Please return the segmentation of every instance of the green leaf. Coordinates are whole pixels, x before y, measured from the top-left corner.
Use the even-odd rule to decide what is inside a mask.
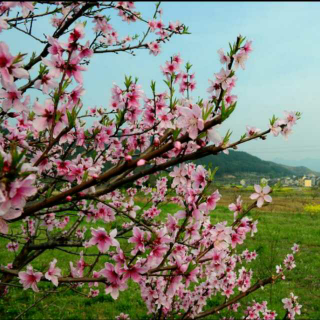
[[[185,66],[187,73],[188,73],[192,66],[188,61]]]
[[[163,80],[164,82],[168,87],[169,88],[171,88],[171,85],[169,81],[167,80]]]
[[[130,75],[129,77],[125,76],[125,80],[124,84],[125,84],[127,90],[129,90],[130,87],[132,83],[132,78]]]
[[[200,139],[204,138],[207,134],[207,132],[202,132],[199,136],[198,134],[198,139]]]
[[[46,194],[46,198],[49,198],[50,197],[52,193],[54,188],[52,187],[50,187],[47,192]]]
[[[73,123],[74,123],[72,114],[67,110],[67,113],[68,123],[70,127],[73,127]]]
[[[196,270],[197,264],[193,264],[192,261],[189,265],[187,271],[186,269],[186,273],[189,273],[192,272],[195,268]]]
[[[177,140],[178,137],[181,131],[181,129],[176,129],[173,133],[173,139],[176,140]]]
[[[246,138],[246,136],[248,135],[244,134],[240,137],[240,141]]]
[[[83,176],[82,181],[83,182],[87,181],[88,177],[88,171],[86,170]]]
[[[274,114],[270,120],[269,118],[270,122],[270,125],[273,126],[278,119],[279,118],[274,117],[276,116]]]
[[[229,128],[223,140],[223,144],[227,144],[230,139],[230,138],[232,134],[232,130],[231,132]]]
[[[216,173],[218,171],[219,167],[215,167],[213,171],[211,172],[210,176],[210,180],[213,181]]]
[[[151,83],[151,89],[154,95],[155,95],[156,87],[156,82],[152,80]]]
[[[227,117],[226,114],[226,110],[225,106],[224,99],[222,99],[221,108],[221,117],[223,122]]]

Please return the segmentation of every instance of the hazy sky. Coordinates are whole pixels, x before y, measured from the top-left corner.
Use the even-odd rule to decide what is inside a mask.
[[[319,102],[320,84],[320,39],[319,35],[320,25],[320,3],[304,2],[266,2],[262,3],[236,2],[162,2],[164,23],[179,20],[188,26],[192,35],[176,36],[168,43],[162,46],[163,52],[156,57],[149,54],[147,50],[138,50],[135,57],[125,53],[101,55],[94,57],[88,71],[84,75],[84,85],[87,91],[84,100],[86,106],[108,106],[112,82],[123,84],[124,75],[137,76],[148,94],[150,80],[157,80],[159,87],[163,87],[160,67],[172,54],[180,53],[185,62],[190,61],[196,74],[197,88],[193,95],[196,101],[198,96],[207,98],[208,78],[213,79],[213,74],[221,69],[217,52],[219,48],[228,49],[228,42],[234,42],[239,34],[253,41],[253,51],[246,65],[246,70],[237,71],[238,81],[233,93],[238,96],[237,108],[230,118],[220,130],[222,134],[229,129],[233,130],[232,140],[238,139],[245,131],[246,125],[255,126],[263,130],[267,128],[269,119],[274,115],[283,117],[282,110],[293,110],[302,112],[302,118],[294,128],[293,133],[286,142],[282,136],[275,138],[271,136],[265,141],[253,141],[240,146],[239,150],[246,151],[263,159],[270,160],[279,157],[286,159],[320,158],[320,106]],[[0,38],[8,43],[13,54],[18,50],[23,52],[40,51],[40,45],[29,38],[21,38],[18,33],[13,37],[11,32],[0,33]],[[121,36],[128,34],[132,35],[144,29],[141,24],[125,24],[116,17],[110,22],[118,29]],[[136,7],[149,19],[153,15],[154,3],[136,3]],[[47,33],[52,30],[47,22],[37,26],[39,34]]]

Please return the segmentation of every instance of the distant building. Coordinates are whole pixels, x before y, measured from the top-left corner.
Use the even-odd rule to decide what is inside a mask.
[[[307,187],[312,187],[312,180],[310,179],[305,179],[304,182],[304,186]]]

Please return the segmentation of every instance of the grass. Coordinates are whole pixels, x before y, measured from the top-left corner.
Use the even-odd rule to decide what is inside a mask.
[[[254,238],[249,238],[238,252],[246,248],[257,251],[259,258],[248,265],[254,270],[255,277],[262,278],[270,276],[270,272],[275,270],[275,265],[280,264],[294,243],[299,243],[301,250],[296,257],[297,267],[288,274],[286,281],[267,286],[263,290],[257,291],[242,301],[268,301],[269,309],[276,310],[279,319],[283,319],[284,313],[281,300],[292,292],[299,297],[299,301],[303,305],[302,315],[296,319],[320,319],[320,279],[319,275],[320,265],[320,215],[313,215],[303,212],[303,204],[308,203],[319,204],[319,198],[312,198],[305,194],[299,196],[287,193],[285,197],[279,192],[273,195],[274,203],[260,211],[253,211],[251,214],[254,219],[258,219],[258,232]],[[121,292],[118,300],[114,301],[110,296],[102,293],[97,297],[89,299],[77,293],[80,289],[68,290],[63,293],[52,293],[24,314],[20,319],[113,319],[122,312],[130,314],[131,319],[148,319],[146,308],[140,296],[138,285],[129,280],[129,290]],[[24,291],[11,287],[10,294],[0,301],[0,319],[13,319],[44,295],[44,293],[35,293],[30,290]],[[223,197],[220,204],[212,214],[212,222],[227,221],[232,222],[232,212],[231,214],[226,205],[234,200],[239,191],[227,190],[221,190]],[[32,264],[37,270],[45,270],[47,262],[51,260],[53,255],[52,251],[48,250]],[[14,255],[3,249],[8,241],[0,240],[0,264],[5,265],[13,260]],[[163,204],[160,219],[168,213],[175,213],[179,208],[173,204]],[[70,257],[63,252],[57,250],[54,255],[60,262]],[[211,308],[224,300],[221,298],[213,298],[208,304]],[[250,192],[239,190],[245,200]],[[227,311],[223,311],[219,316],[233,316]],[[42,284],[38,287],[44,290],[46,286],[52,290],[52,286]],[[143,199],[139,199],[137,205],[144,206]],[[94,258],[86,257],[86,262],[92,262]],[[104,262],[103,258],[97,269],[102,268]],[[79,257],[73,256],[73,262],[77,261]],[[217,319],[213,315],[210,319]],[[83,292],[89,292],[86,288]],[[104,291],[101,286],[100,292]]]

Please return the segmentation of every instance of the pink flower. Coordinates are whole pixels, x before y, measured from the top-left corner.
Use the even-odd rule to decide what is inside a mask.
[[[73,76],[76,81],[77,82],[81,84],[82,84],[83,80],[81,71],[86,71],[87,69],[79,64],[81,60],[82,59],[78,56],[73,56],[70,60],[66,67],[66,73],[69,78],[70,78]]]
[[[117,234],[117,229],[112,230],[109,236],[105,229],[100,227],[97,230],[93,228],[91,228],[91,232],[93,236],[90,240],[88,245],[97,245],[98,248],[100,252],[104,253],[108,250],[110,246],[114,246],[119,247],[119,242],[114,238]]]
[[[6,82],[13,82],[13,77],[9,72],[9,68],[14,60],[14,58],[9,52],[9,47],[4,42],[0,42],[0,73],[2,77],[2,79]]]
[[[123,275],[123,280],[125,281],[130,278],[135,282],[137,283],[140,281],[141,277],[140,273],[144,272],[145,270],[145,268],[140,267],[136,265],[132,266],[129,267],[125,266],[121,269],[120,270]]]
[[[217,146],[221,145],[223,143],[223,139],[217,130],[220,126],[221,125],[218,125],[212,128],[207,131],[207,136],[210,141],[211,141]]]
[[[6,247],[7,247],[8,251],[14,252],[18,251],[19,245],[17,242],[9,242]]]
[[[247,41],[242,49],[243,50],[248,54],[251,52],[252,52],[252,41]]]
[[[37,190],[37,188],[33,186],[34,183],[36,179],[36,177],[33,173],[26,178],[22,180],[17,180],[11,183],[10,186],[10,190],[9,195],[11,202],[11,204],[15,207],[17,207],[21,208],[25,205],[26,201],[26,198],[35,194]]]
[[[0,89],[0,98],[4,98],[5,99],[2,103],[2,107],[4,111],[7,111],[12,107],[21,112],[23,111],[27,111],[28,110],[24,104],[20,101],[22,98],[21,91],[20,91],[16,88],[15,84],[7,84],[5,88],[6,88],[6,91],[2,89]]]
[[[42,279],[40,278],[44,275],[40,272],[35,272],[33,271],[33,267],[30,265],[27,266],[27,271],[25,272],[19,272],[18,276],[20,280],[19,282],[23,285],[24,290],[25,290],[31,287],[35,292],[39,292],[39,290],[37,286],[37,282],[38,282]]]
[[[227,90],[230,85],[232,81],[232,79],[228,76],[230,76],[231,70],[226,70],[222,68],[221,68],[220,72],[215,74],[217,82],[220,84],[221,84],[223,90]]]
[[[184,60],[180,57],[180,53],[177,54],[172,57],[172,61],[178,63],[176,64],[181,65],[183,61]]]
[[[48,99],[45,102],[44,106],[40,105],[41,104],[36,101],[34,104],[33,110],[36,115],[39,115],[33,121],[34,128],[39,131],[42,131],[50,127],[48,125],[52,125],[53,119],[54,106],[52,100]]]
[[[171,62],[166,61],[165,66],[160,68],[162,69],[162,71],[164,75],[171,75],[175,73],[179,70],[179,64],[175,62],[174,61],[170,63]]]
[[[61,277],[61,269],[56,267],[55,266],[58,260],[54,259],[53,260],[50,264],[49,269],[45,274],[45,278],[52,282],[55,286],[58,286],[58,276]]]
[[[95,213],[95,219],[102,219],[106,222],[110,222],[115,220],[115,214],[113,210],[109,207],[101,203],[100,202],[97,206],[97,210]]]
[[[276,121],[273,125],[269,125],[270,130],[273,135],[274,136],[278,136],[282,129],[281,129],[279,121]]]
[[[168,213],[166,226],[168,230],[168,231],[173,233],[174,232],[179,228],[177,221],[174,217],[169,214]]]
[[[94,289],[91,288],[89,293],[89,297],[92,297],[93,298],[99,295],[99,289],[94,290]]]
[[[121,313],[114,319],[119,320],[130,320],[130,318],[128,314]]]
[[[260,132],[260,129],[259,129],[255,127],[251,127],[247,125],[246,127],[247,133],[247,137],[252,137]]]
[[[283,128],[281,132],[282,135],[284,136],[285,140],[288,140],[289,133],[290,135],[292,132],[292,130],[290,126],[287,126]]]
[[[292,248],[290,249],[294,252],[292,253],[295,253],[299,252],[300,248],[301,247],[297,244],[294,244]]]
[[[149,20],[148,23],[149,27],[152,33],[153,32],[154,32],[157,26],[157,21],[155,20]]]
[[[61,56],[65,50],[64,47],[66,46],[58,41],[59,40],[48,35],[47,38],[50,45],[48,52],[53,55],[59,55]]]
[[[173,171],[169,173],[169,177],[170,176],[174,178],[171,187],[173,188],[178,185],[180,184],[185,185],[187,182],[187,180],[185,176],[187,175],[187,171],[184,164],[182,164],[182,165],[178,167],[176,165],[173,170]]]
[[[167,291],[167,295],[171,297],[173,297],[175,294],[181,282],[183,277],[181,276],[174,276],[172,279]]]
[[[133,230],[133,235],[128,241],[129,243],[133,243],[136,245],[134,249],[131,253],[133,255],[134,255],[139,251],[144,252],[145,250],[144,244],[145,242],[144,235],[145,237],[145,232],[136,227],[134,227]]]
[[[105,291],[106,294],[110,293],[111,297],[116,300],[117,299],[119,295],[119,291],[123,291],[128,288],[125,282],[121,282],[119,283],[111,283],[111,285],[107,285]]]
[[[4,28],[4,30],[8,29],[9,25],[8,24],[4,18],[0,18],[0,31],[1,33]]]
[[[230,57],[226,55],[225,54],[223,49],[222,48],[218,50],[218,53],[220,57],[220,62],[223,64],[227,64],[227,66],[230,62]]]
[[[204,188],[207,183],[206,182],[206,176],[207,172],[203,166],[202,165],[198,165],[196,171],[193,171],[191,177],[193,181],[193,187],[196,189],[200,188]]]
[[[198,130],[203,130],[204,126],[204,122],[202,118],[202,113],[201,108],[196,104],[192,104],[191,108],[187,107],[179,107],[177,108],[181,115],[178,119],[178,123],[177,124],[179,128],[183,128],[188,130],[189,136],[190,138],[194,140],[197,138],[198,134]]]
[[[131,197],[129,202],[125,202],[124,205],[125,208],[127,213],[132,217],[135,218],[136,216],[136,211],[140,209],[140,207],[135,205],[134,206],[134,202],[132,198]]]
[[[237,70],[239,66],[239,64],[244,71],[245,68],[245,62],[247,61],[248,57],[248,56],[245,51],[241,51],[234,55],[233,54],[234,62],[234,70]]]
[[[292,112],[284,111],[286,117],[286,121],[287,125],[291,128],[296,122],[297,121],[297,117],[295,112]]]
[[[52,55],[50,60],[43,58],[42,59],[43,64],[47,65],[50,68],[49,75],[53,77],[54,78],[58,78],[64,70],[65,68],[65,62],[60,55]]]
[[[83,39],[85,35],[84,32],[84,27],[83,23],[78,23],[75,27],[73,31],[70,34],[68,40],[69,43],[78,41],[79,39]]]
[[[120,284],[121,282],[120,276],[119,275],[116,271],[114,266],[110,263],[105,263],[105,268],[100,271],[99,270],[99,274],[104,276],[110,283],[115,284]]]
[[[295,315],[297,314],[300,315],[301,313],[301,311],[302,305],[299,304],[297,299],[299,298],[296,296],[291,292],[290,294],[290,298],[288,298],[282,299],[282,303],[284,304],[284,309],[286,309],[288,313],[288,318],[292,320],[295,319]]]
[[[221,199],[221,195],[217,189],[212,195],[208,197],[206,202],[207,204],[207,209],[210,210],[214,210],[216,207],[217,202]]]
[[[152,55],[156,56],[160,53],[161,49],[160,44],[157,42],[153,42],[148,44],[148,48],[150,49],[150,54],[154,54]]]
[[[90,43],[88,40],[87,43],[79,49],[80,51],[79,56],[81,59],[86,58],[91,58],[94,53],[92,49],[90,49]]]
[[[198,282],[197,277],[198,272],[199,274],[200,268],[198,267],[196,268],[187,274],[186,281],[186,286],[188,287],[191,282]]]
[[[96,32],[103,31],[101,32],[106,33],[112,29],[110,25],[107,22],[106,18],[100,14],[96,14],[98,15],[95,15],[93,20],[95,24],[94,31]]]
[[[24,18],[28,16],[30,12],[32,12],[34,9],[33,3],[31,2],[23,1],[19,1],[18,4],[22,9],[22,14]]]
[[[0,204],[0,233],[7,234],[9,230],[8,223],[5,221],[14,219],[18,217],[22,214],[22,210],[20,209],[15,209],[11,207],[10,206],[10,200],[8,201],[6,201],[5,206],[4,206]],[[9,207],[6,207],[7,204],[9,204]]]
[[[37,80],[34,85],[35,88],[40,89],[41,85],[42,87],[42,92],[47,95],[50,89],[54,89],[58,87],[58,83],[52,80],[53,77],[51,75],[45,74],[44,74],[41,79]]]
[[[253,193],[250,197],[250,199],[255,200],[257,200],[257,207],[261,208],[264,202],[265,201],[270,203],[271,201],[272,203],[272,199],[270,195],[267,194],[270,193],[271,189],[269,186],[267,186],[262,189],[263,188],[259,185],[254,185],[254,190],[255,188],[256,193]]]
[[[229,208],[230,211],[234,211],[234,218],[235,220],[237,216],[242,210],[242,203],[241,196],[239,196],[236,201],[236,203],[234,203],[230,204],[228,208]]]

